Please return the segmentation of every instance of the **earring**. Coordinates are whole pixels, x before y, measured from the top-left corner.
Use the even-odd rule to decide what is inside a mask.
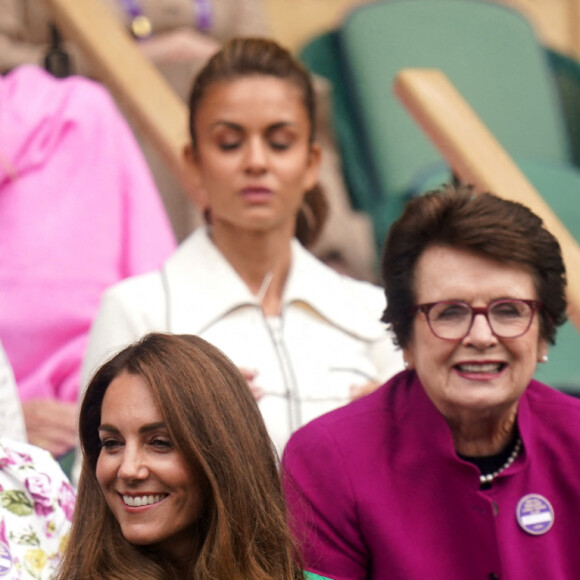
[[[404,368],[407,369],[409,368],[409,362],[406,360],[404,360]]]
[[[547,363],[549,359],[547,354],[543,355],[542,355],[540,359],[540,362],[545,363]]]

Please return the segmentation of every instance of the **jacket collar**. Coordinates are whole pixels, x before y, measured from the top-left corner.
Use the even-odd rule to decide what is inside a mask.
[[[459,458],[455,450],[451,430],[445,419],[429,398],[415,371],[410,369],[403,371],[391,379],[388,384],[396,384],[398,389],[407,390],[409,394],[403,398],[404,403],[397,420],[409,429],[409,444],[399,455],[404,458],[401,462],[406,470],[409,464],[424,468],[428,465],[440,465],[442,461],[450,470],[461,471],[467,477],[479,477],[479,472],[474,465]],[[520,398],[518,405],[517,424],[524,447],[519,460],[512,465],[508,473],[501,474],[500,477],[511,475],[524,469],[528,461],[526,447],[530,445],[533,439],[531,424],[532,420],[530,411],[528,390],[536,388],[537,382],[532,380]]]
[[[174,331],[185,331],[199,333],[230,312],[246,306],[260,307],[258,301],[210,239],[207,227],[201,226],[189,236],[166,263],[163,270],[168,298],[170,328]],[[373,312],[373,304],[367,304],[363,298],[366,294],[353,292],[354,281],[349,282],[342,276],[320,262],[294,239],[292,243],[292,262],[283,298],[283,312],[291,304],[309,310],[343,331],[367,341],[373,341],[383,336],[386,331],[384,325],[379,319],[381,311]]]

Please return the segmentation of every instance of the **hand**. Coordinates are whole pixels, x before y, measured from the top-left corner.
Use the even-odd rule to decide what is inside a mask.
[[[76,429],[77,412],[75,404],[63,402],[53,399],[34,399],[22,402],[22,406],[27,433],[29,443],[44,448],[50,452],[57,458],[74,448],[77,442]]]
[[[210,58],[220,47],[219,43],[213,39],[192,29],[181,28],[170,32],[155,35],[145,40],[140,41],[138,45],[147,57],[155,63],[168,62],[200,61],[204,62]]]
[[[254,370],[243,368],[238,368],[245,379],[256,401],[260,400],[265,394],[262,388],[258,386],[253,382],[258,373]]]
[[[374,381],[370,381],[362,385],[354,385],[350,387],[350,393],[351,401],[358,399],[372,392],[378,388],[381,384]]]

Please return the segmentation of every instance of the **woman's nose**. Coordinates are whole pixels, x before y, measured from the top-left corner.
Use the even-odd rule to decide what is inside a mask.
[[[249,141],[246,154],[246,170],[253,173],[259,173],[265,171],[267,164],[267,153],[265,144],[260,141],[262,140],[257,139]]]
[[[145,459],[141,451],[138,449],[126,447],[121,458],[121,460],[118,471],[118,478],[133,480],[136,479],[143,479],[147,477],[149,472]]]
[[[497,339],[490,325],[487,317],[483,313],[475,314],[475,315],[469,332],[464,339],[468,344],[472,344],[478,348],[485,347],[497,343]]]

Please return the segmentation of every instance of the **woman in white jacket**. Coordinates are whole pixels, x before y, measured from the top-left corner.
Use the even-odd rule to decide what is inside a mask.
[[[317,185],[320,149],[314,138],[314,95],[309,75],[286,50],[268,39],[237,39],[230,42],[208,62],[195,81],[189,102],[191,143],[185,152],[196,188],[196,201],[208,221],[184,241],[162,270],[127,280],[107,290],[92,330],[84,368],[84,385],[102,360],[150,331],[197,334],[221,348],[243,371],[256,396],[272,439],[280,451],[292,431],[317,416],[349,401],[355,392],[364,392],[371,385],[377,385],[402,368],[402,358],[394,348],[383,324],[379,321],[385,306],[384,293],[377,287],[342,276],[318,261],[304,248],[316,238],[324,219],[325,201]]]

